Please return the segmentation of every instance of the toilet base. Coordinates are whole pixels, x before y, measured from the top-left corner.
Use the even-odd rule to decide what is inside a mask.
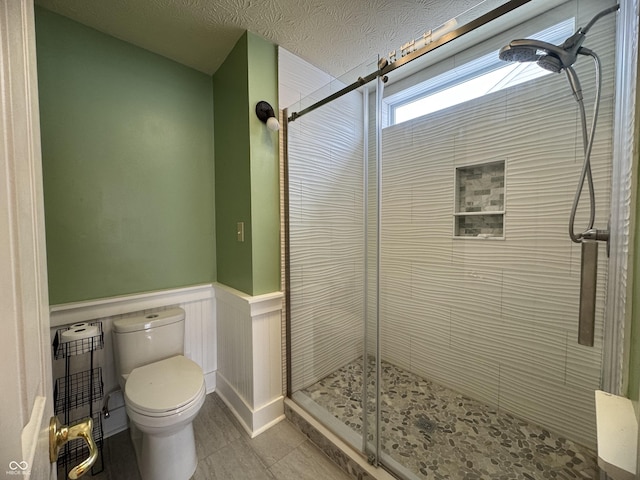
[[[193,426],[191,422],[178,431],[168,435],[150,435],[142,432],[130,421],[130,432],[136,455],[138,467],[142,480],[189,480],[193,475],[197,467],[197,459]]]

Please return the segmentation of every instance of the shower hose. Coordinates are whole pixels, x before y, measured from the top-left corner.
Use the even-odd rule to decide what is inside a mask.
[[[569,235],[572,241],[576,243],[580,243],[587,233],[592,232],[595,221],[595,197],[592,172],[590,161],[593,148],[595,134],[601,95],[601,64],[598,56],[592,51],[583,47],[579,50],[579,54],[590,56],[593,58],[595,67],[596,87],[592,124],[589,133],[587,130],[587,124],[586,113],[583,99],[581,89],[577,80],[577,75],[571,66],[564,69],[574,92],[575,97],[579,106],[581,122],[583,143],[584,159],[582,168],[569,219]],[[584,184],[585,177],[587,180],[589,195],[589,219],[587,228],[583,232],[575,234],[575,219]],[[575,88],[574,81],[577,83],[577,89]]]

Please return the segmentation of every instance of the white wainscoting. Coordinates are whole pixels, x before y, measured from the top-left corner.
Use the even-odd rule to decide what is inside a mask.
[[[94,363],[102,369],[105,395],[118,390],[118,384],[115,372],[111,334],[112,323],[115,319],[178,306],[185,310],[185,356],[199,364],[204,371],[207,393],[213,392],[216,388],[217,350],[216,327],[216,305],[214,287],[210,284],[196,286],[64,304],[50,306],[52,341],[57,329],[62,326],[83,321],[102,321],[104,336],[104,349],[94,352]],[[111,398],[109,404],[111,415],[109,419],[103,419],[103,436],[108,437],[127,428],[127,419],[124,409],[124,402],[121,393],[116,393]],[[89,354],[72,358],[71,367],[74,372],[89,369]],[[53,361],[53,371],[54,381],[64,375],[64,360]]]
[[[255,296],[248,295],[223,285],[215,284],[218,350],[217,392],[252,438],[284,418],[282,387],[282,361],[281,342],[282,292],[276,292]]]

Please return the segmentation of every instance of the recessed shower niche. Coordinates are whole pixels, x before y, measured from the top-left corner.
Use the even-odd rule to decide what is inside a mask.
[[[456,168],[455,175],[454,237],[490,239],[504,239],[505,189],[505,160],[471,165]]]

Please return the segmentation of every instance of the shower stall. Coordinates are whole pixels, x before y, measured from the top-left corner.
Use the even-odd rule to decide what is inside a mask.
[[[594,389],[620,389],[618,332],[621,282],[626,270],[624,212],[628,205],[624,168],[615,162],[624,155],[619,133],[631,120],[621,111],[620,27],[623,11],[615,12],[615,0],[534,1],[484,3],[436,29],[382,61],[376,58],[286,110],[286,254],[288,336],[288,390],[292,400],[370,460],[402,479],[449,478],[597,478]],[[537,39],[541,45],[560,45],[607,7],[611,11],[594,22],[580,45],[599,56],[601,85],[585,52],[570,67],[579,79],[588,124],[586,136],[576,98],[565,75],[541,68],[535,63],[506,63],[497,53],[515,39]],[[595,290],[588,299],[581,243],[571,242],[569,220],[576,189],[582,182],[593,195],[595,212],[586,193],[575,209],[576,232],[584,226],[611,231],[611,247],[600,241],[593,246],[590,269]],[[578,342],[582,300],[591,302],[592,342]],[[589,142],[589,176],[581,175]],[[597,128],[589,139],[592,118],[597,115]],[[600,92],[599,111],[594,104],[597,88]]]

